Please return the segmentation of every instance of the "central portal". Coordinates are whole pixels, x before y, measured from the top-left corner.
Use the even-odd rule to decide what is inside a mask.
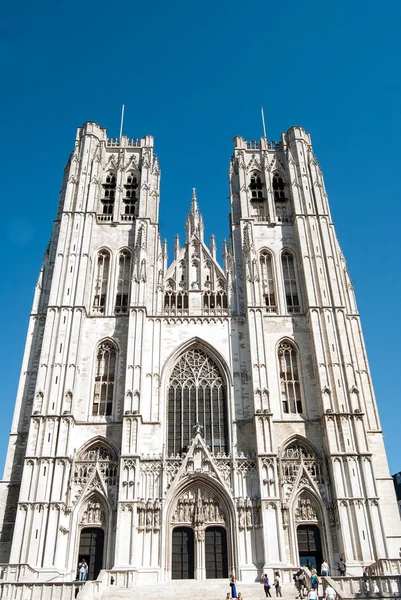
[[[227,544],[226,530],[222,527],[210,527],[206,529],[205,536],[205,555],[206,577],[208,579],[223,578],[228,578]]]
[[[103,529],[94,527],[92,528],[84,528],[81,532],[79,550],[79,562],[84,558],[88,565],[87,579],[92,580],[96,579],[103,565],[104,535]]]
[[[194,533],[191,527],[178,527],[173,530],[172,537],[172,579],[194,579]]]

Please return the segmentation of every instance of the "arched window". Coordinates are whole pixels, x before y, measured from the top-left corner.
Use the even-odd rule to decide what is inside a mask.
[[[302,413],[302,406],[299,375],[297,356],[297,352],[295,346],[288,341],[284,341],[279,344],[278,353],[282,407],[284,413]]]
[[[136,175],[131,171],[127,176],[126,182],[124,186],[124,196],[123,200],[124,204],[124,213],[123,220],[134,220],[136,212],[137,191],[138,185],[138,180]]]
[[[276,215],[278,222],[287,223],[291,221],[290,207],[288,198],[286,197],[285,188],[285,183],[282,177],[279,173],[274,173],[273,178],[273,190],[275,205]]]
[[[97,416],[110,416],[112,413],[114,390],[115,374],[117,354],[117,350],[113,343],[109,341],[105,341],[100,344],[98,348],[96,359],[94,393],[92,415]]]
[[[223,377],[217,365],[203,350],[194,348],[187,351],[179,360],[174,368],[169,381],[168,394],[168,452],[175,455],[184,453],[195,434],[195,430],[199,426],[201,434],[210,448],[212,452],[228,452],[226,389]]]
[[[262,199],[264,198],[263,193],[263,185],[261,175],[258,171],[253,171],[255,172],[251,173],[250,183],[249,187],[251,191],[251,199]]]
[[[273,270],[272,259],[272,255],[267,251],[262,251],[260,255],[260,264],[262,288],[266,309],[268,313],[276,313],[277,311],[275,288]]]
[[[300,313],[300,305],[297,287],[296,273],[295,270],[294,257],[292,253],[288,251],[284,251],[282,254],[282,260],[283,276],[285,291],[287,311],[290,313]]]
[[[97,257],[94,286],[93,311],[95,312],[104,314],[106,308],[107,292],[110,264],[110,253],[106,250],[102,250],[98,253]]]
[[[114,451],[108,445],[106,441],[96,440],[93,444],[78,453],[74,462],[73,483],[83,486],[87,484],[95,468],[98,468],[102,474],[106,485],[116,485],[118,473],[118,457]]]
[[[115,305],[115,313],[119,314],[123,313],[127,313],[129,301],[129,292],[131,272],[131,254],[127,249],[120,252],[118,264],[118,270],[117,291]]]
[[[116,175],[112,172],[108,172],[105,177],[105,181],[103,184],[103,196],[101,201],[102,205],[102,211],[103,215],[109,215],[111,220],[113,213],[115,197],[116,183]]]

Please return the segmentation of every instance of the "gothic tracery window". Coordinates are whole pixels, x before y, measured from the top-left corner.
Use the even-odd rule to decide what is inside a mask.
[[[113,343],[109,341],[105,341],[99,345],[96,358],[94,393],[92,412],[92,416],[109,416],[112,414],[114,391],[115,375],[117,354],[117,350]]]
[[[88,483],[90,477],[97,464],[97,467],[102,475],[106,485],[116,485],[117,481],[118,467],[118,458],[114,451],[106,445],[106,442],[100,441],[96,441],[93,445],[78,454],[74,462],[73,483],[80,485],[84,485]]]
[[[300,304],[297,285],[294,256],[290,251],[284,251],[282,254],[282,261],[283,275],[285,291],[287,311],[290,313],[300,313]]]
[[[115,313],[120,314],[127,313],[129,301],[129,292],[131,272],[131,255],[128,249],[120,252],[118,264],[118,270],[117,291],[115,305]]]
[[[195,434],[195,428],[198,424],[202,435],[212,452],[228,452],[226,388],[222,374],[216,364],[203,350],[194,348],[187,351],[179,360],[175,366],[170,378],[168,390],[168,452],[175,455],[184,453]]]
[[[258,171],[254,171],[251,175],[249,189],[250,187],[251,193],[251,199],[262,199],[264,198],[263,193],[263,185],[261,175]]]
[[[296,347],[288,341],[284,341],[279,344],[278,353],[282,407],[284,413],[302,413],[302,404],[298,363]]]
[[[97,256],[94,286],[93,304],[92,306],[93,312],[104,314],[106,309],[107,292],[110,266],[110,252],[104,249],[98,252]]]
[[[274,197],[277,220],[284,223],[290,222],[291,215],[290,214],[290,204],[285,192],[285,183],[283,178],[280,174],[276,172],[273,176],[273,193]]]
[[[260,255],[260,266],[261,274],[262,290],[266,307],[267,312],[276,314],[277,310],[274,277],[273,273],[272,256],[270,252],[263,250]]]
[[[116,175],[112,172],[108,172],[106,175],[105,181],[103,184],[103,194],[101,202],[102,202],[102,209],[103,215],[108,215],[112,218],[114,206],[116,185]]]
[[[124,186],[124,211],[123,220],[133,220],[135,215],[136,209],[137,194],[138,182],[137,176],[132,172],[130,172],[127,177],[126,182]]]

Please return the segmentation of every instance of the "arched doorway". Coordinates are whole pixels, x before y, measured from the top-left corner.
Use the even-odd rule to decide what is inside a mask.
[[[78,561],[85,559],[88,565],[88,579],[92,580],[96,579],[103,565],[104,541],[104,529],[97,527],[88,527],[81,530]]]
[[[299,562],[300,566],[305,566],[310,569],[313,564],[319,572],[323,558],[322,551],[320,529],[315,525],[299,525],[297,529],[297,534],[299,558]]]
[[[227,543],[227,537],[225,528],[216,526],[214,527],[208,527],[205,532],[205,557],[206,579],[224,578],[228,577]]]
[[[176,527],[172,533],[172,579],[194,579],[194,533],[191,527]]]

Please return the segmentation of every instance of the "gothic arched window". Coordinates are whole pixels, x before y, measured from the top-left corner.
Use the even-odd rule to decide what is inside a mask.
[[[176,364],[171,375],[168,386],[168,453],[176,455],[184,453],[195,434],[196,427],[199,426],[201,434],[210,448],[212,452],[228,452],[227,415],[226,386],[222,375],[217,365],[203,350],[194,348],[186,351]]]
[[[276,314],[277,310],[275,288],[272,260],[272,256],[270,252],[263,250],[260,255],[260,266],[261,274],[262,290],[267,311],[267,312]]]
[[[136,212],[137,191],[138,185],[138,180],[136,176],[133,172],[130,172],[127,177],[126,182],[124,186],[124,210],[125,220],[133,220]]]
[[[283,178],[280,174],[276,172],[273,176],[273,190],[277,220],[285,223],[290,221],[290,210],[289,201],[285,193],[285,183]]]
[[[112,172],[108,172],[106,175],[105,181],[103,184],[103,196],[101,201],[102,203],[103,209],[102,211],[104,215],[108,215],[113,216],[113,211],[115,198],[116,180],[116,175]]]
[[[278,353],[282,407],[284,413],[302,413],[302,405],[299,373],[296,347],[288,341],[284,341],[279,344]]]
[[[99,346],[97,351],[95,373],[94,394],[92,411],[92,415],[97,416],[110,416],[112,412],[117,354],[117,350],[114,344],[109,341],[104,341]]]
[[[107,292],[110,266],[110,253],[106,250],[100,250],[97,256],[94,284],[93,311],[95,312],[104,314],[106,309]]]
[[[288,251],[284,251],[282,254],[282,262],[283,276],[286,300],[286,305],[288,313],[300,313],[300,304],[298,292],[296,276],[294,255]]]
[[[131,255],[128,249],[120,252],[118,264],[118,270],[117,291],[115,305],[115,313],[127,313],[129,301],[129,292],[131,272]]]
[[[249,189],[250,187],[251,193],[251,199],[263,199],[263,185],[261,175],[258,171],[254,171],[251,175]]]

